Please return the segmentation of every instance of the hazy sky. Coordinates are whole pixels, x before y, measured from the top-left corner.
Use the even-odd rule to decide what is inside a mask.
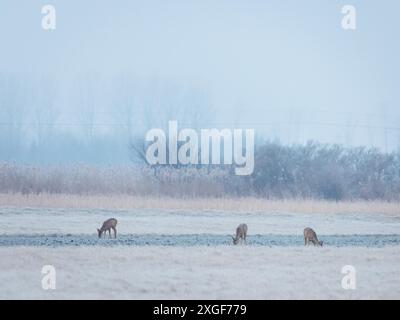
[[[255,129],[262,136],[287,142],[303,142],[309,139],[353,145],[363,144],[388,149],[397,148],[400,144],[400,40],[400,2],[396,0],[370,1],[300,0],[197,0],[95,1],[59,0],[1,0],[0,5],[0,72],[15,74],[22,79],[28,75],[47,75],[54,79],[53,85],[59,88],[56,103],[66,113],[74,109],[65,99],[76,78],[92,73],[105,80],[121,73],[132,75],[140,84],[141,79],[153,79],[206,92],[214,108],[209,125],[215,124]],[[354,32],[341,29],[341,7],[346,4],[354,5],[357,10],[357,28]],[[56,9],[56,30],[44,31],[41,26],[41,6],[52,3]]]

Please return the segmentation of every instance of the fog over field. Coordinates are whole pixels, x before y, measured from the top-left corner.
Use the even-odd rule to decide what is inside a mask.
[[[180,128],[254,128],[258,139],[278,140],[284,144],[304,143],[310,140],[354,146],[377,147],[384,151],[398,150],[400,144],[399,81],[399,44],[397,38],[399,5],[397,1],[369,2],[355,1],[359,21],[355,31],[344,31],[340,25],[342,17],[340,1],[251,1],[171,1],[102,1],[90,2],[52,0],[57,13],[57,29],[48,32],[41,28],[41,1],[24,2],[7,0],[0,3],[0,34],[2,41],[0,65],[0,160],[36,164],[83,162],[106,164],[130,163],[129,144],[137,136],[141,138],[150,128],[167,126],[167,120],[177,120]]]

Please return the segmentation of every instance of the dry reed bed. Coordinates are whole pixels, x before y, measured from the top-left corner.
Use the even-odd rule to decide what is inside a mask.
[[[35,195],[31,194],[27,195],[17,194],[0,194],[0,206],[7,207],[35,207],[58,208],[93,208],[116,209],[148,209],[185,210],[213,210],[239,212],[291,213],[322,213],[331,214],[336,213],[351,214],[355,213],[370,214],[384,214],[396,216],[400,216],[400,202],[373,201],[342,201],[338,202],[321,200],[305,200],[301,199],[283,200],[272,200],[252,197],[234,198],[183,198],[149,197],[122,195],[87,195],[83,196],[66,194],[41,194]]]

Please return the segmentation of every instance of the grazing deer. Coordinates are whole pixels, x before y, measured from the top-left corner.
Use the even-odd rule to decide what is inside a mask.
[[[306,227],[303,232],[304,236],[305,245],[307,245],[311,242],[315,245],[323,247],[323,241],[319,241],[315,232],[313,229]]]
[[[248,228],[246,224],[241,224],[237,227],[236,232],[236,237],[234,237],[232,236],[234,246],[235,244],[236,246],[239,242],[240,239],[242,244],[243,242],[243,241],[247,244],[246,240],[247,232]]]
[[[100,229],[97,229],[98,233],[98,237],[101,238],[103,231],[105,235],[107,231],[109,232],[109,236],[111,239],[111,229],[113,229],[114,233],[114,238],[118,237],[117,236],[117,232],[116,229],[117,221],[115,218],[111,218],[105,221]]]

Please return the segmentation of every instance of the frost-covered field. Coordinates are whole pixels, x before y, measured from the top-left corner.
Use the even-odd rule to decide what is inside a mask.
[[[400,299],[400,216],[393,214],[349,213],[343,214],[242,212],[210,210],[175,210],[137,209],[127,210],[73,209],[0,207],[0,299],[60,299],[64,298],[85,299],[99,298],[132,299],[340,299],[380,298]],[[108,217],[118,218],[119,240],[97,239],[96,228]],[[244,222],[249,225],[249,246],[228,246],[230,236],[238,224]],[[312,226],[327,244],[322,248],[302,247],[302,231],[305,226]],[[53,265],[56,270],[56,290],[46,290],[41,287],[42,276],[41,270],[44,265]],[[356,270],[356,290],[344,290],[340,284],[345,275],[340,272],[344,265],[353,265]],[[169,239],[170,243],[160,246],[153,239]],[[56,245],[47,243],[46,239],[62,242]],[[77,246],[71,246],[69,240],[76,241]],[[16,238],[23,242],[13,242]],[[208,238],[202,240],[204,233]]]
[[[249,227],[249,234],[272,234],[301,235],[304,227],[311,226],[320,234],[339,234],[343,235],[362,234],[400,234],[400,207],[398,215],[351,213],[342,214],[294,213],[287,213],[241,212],[213,210],[171,210],[149,209],[118,210],[102,209],[72,209],[0,207],[0,234],[96,234],[96,230],[106,218],[115,217],[118,221],[118,230],[120,234],[197,234],[201,233],[226,235],[234,233],[234,229],[239,223],[246,222]]]
[[[111,248],[97,247],[58,248],[20,247],[15,248],[5,247],[0,248],[0,281],[1,285],[0,298],[5,299],[23,298],[32,299],[59,299],[63,298],[88,299],[236,299],[346,299],[375,298],[400,299],[400,247],[370,248],[307,248],[231,247],[151,247],[115,247]],[[41,267],[46,264],[52,264],[56,269],[56,289],[46,291],[41,288]],[[356,290],[344,290],[341,286],[342,277],[341,268],[349,263],[356,268]]]

